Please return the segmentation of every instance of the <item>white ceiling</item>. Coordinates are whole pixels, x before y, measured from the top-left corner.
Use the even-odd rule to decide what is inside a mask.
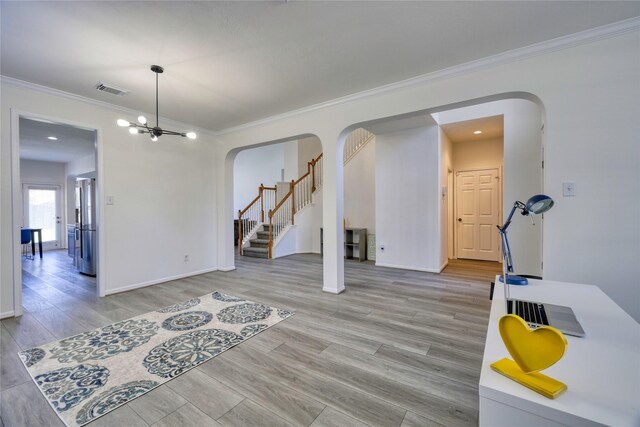
[[[165,73],[160,76],[160,112],[163,116],[212,130],[219,130],[388,84],[502,52],[640,15],[640,2],[586,1],[429,2],[365,1],[343,2],[270,1],[264,2],[155,2],[143,1],[35,2],[1,1],[0,71],[3,75],[146,112],[154,112],[154,75],[149,69],[150,64],[165,66]],[[132,91],[121,97],[99,92],[93,88],[99,81]]]
[[[64,163],[79,159],[95,153],[95,131],[82,129],[71,126],[24,118],[20,118],[19,124],[20,132],[20,158],[25,159]],[[49,136],[57,137],[59,140],[48,140]]]
[[[497,116],[493,116],[459,122],[441,125],[441,128],[452,143],[502,138],[504,134],[504,115]],[[481,130],[482,134],[473,134],[477,130]]]

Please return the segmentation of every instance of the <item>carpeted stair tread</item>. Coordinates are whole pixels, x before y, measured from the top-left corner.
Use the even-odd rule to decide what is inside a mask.
[[[268,248],[256,247],[248,247],[243,249],[243,255],[251,257],[263,258],[267,258],[268,256]]]
[[[267,239],[254,239],[250,240],[250,247],[255,248],[267,248],[268,246],[269,240]]]

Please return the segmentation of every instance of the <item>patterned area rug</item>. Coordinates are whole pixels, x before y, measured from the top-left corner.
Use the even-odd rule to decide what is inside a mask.
[[[292,315],[292,312],[237,298],[217,292],[166,307],[162,309],[18,353],[20,358],[38,387],[62,421],[68,426],[82,426],[176,377]]]

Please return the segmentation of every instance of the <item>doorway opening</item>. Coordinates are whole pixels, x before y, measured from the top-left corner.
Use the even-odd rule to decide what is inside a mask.
[[[28,240],[23,252],[16,248],[14,256],[19,260],[14,290],[14,316],[22,315],[23,309],[29,312],[55,306],[55,295],[65,300],[86,296],[99,297],[97,277],[98,267],[98,244],[97,211],[99,202],[96,196],[97,178],[97,130],[90,129],[26,114],[16,116],[17,133],[12,136],[14,148],[18,154],[12,164],[14,171],[14,198],[23,201],[14,205],[14,227],[20,230],[21,239],[18,243],[22,245]]]
[[[447,186],[442,192],[443,200],[446,210],[446,223],[441,226],[447,238],[446,248],[449,259],[464,259],[497,262],[502,262],[502,250],[497,226],[502,224],[511,205],[517,200],[526,200],[533,195],[541,193],[543,188],[543,155],[544,149],[543,112],[537,103],[523,99],[506,99],[436,113],[440,128],[443,166],[447,172],[443,179]],[[542,217],[531,222],[525,217],[513,219],[521,224],[514,228],[510,237],[512,250],[517,256],[516,268],[523,274],[542,276]]]
[[[318,137],[309,134],[269,143],[247,147],[229,154],[233,170],[234,241],[235,251],[239,256],[272,259],[299,253],[321,253],[320,231],[322,224],[322,145]]]
[[[488,262],[496,263],[491,268],[500,267],[501,247],[497,227],[505,216],[504,209],[516,200],[526,200],[533,195],[543,192],[543,170],[544,136],[543,130],[544,109],[541,102],[535,95],[524,93],[507,93],[479,99],[475,99],[430,109],[354,124],[344,129],[338,142],[339,147],[352,129],[362,127],[375,134],[375,257],[377,266],[438,273],[445,269],[449,261],[457,258],[456,239],[457,217],[455,216],[456,172],[478,171],[477,181],[491,183],[490,188],[479,187],[478,191],[488,194],[475,211],[489,211],[490,223],[477,223],[478,233],[468,233],[467,239],[474,237],[483,243],[476,252],[489,252]],[[491,162],[471,162],[465,167],[452,164],[453,144],[443,129],[447,125],[478,124],[477,120],[494,120],[500,123],[498,135],[493,135],[486,129],[478,134],[472,134],[477,128],[471,129],[471,135],[481,135],[486,140],[493,140],[492,147],[479,147],[476,154],[469,155],[472,161],[499,150]],[[513,218],[519,222],[527,222],[511,228],[510,239],[512,252],[517,254],[517,269],[525,274],[542,276],[542,218],[532,227],[527,218]],[[337,173],[338,187],[338,217],[343,218],[345,207],[343,172]],[[340,288],[342,278],[338,267],[338,277],[327,280],[330,286],[335,281]],[[338,232],[338,252],[344,242]],[[462,254],[469,259],[483,259],[476,255]]]
[[[502,173],[504,162],[504,114],[441,125],[444,151],[448,152],[448,168],[452,191],[447,194],[447,205],[452,207],[448,216],[448,228],[452,233],[448,240],[448,253],[451,259],[465,259],[500,262],[501,258],[500,241],[496,226],[501,225],[502,213],[503,187]]]

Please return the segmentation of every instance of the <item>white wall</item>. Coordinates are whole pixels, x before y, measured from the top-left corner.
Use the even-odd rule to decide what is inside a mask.
[[[95,153],[90,155],[74,160],[70,162],[66,163],[66,174],[76,176],[93,172],[96,170],[96,160]]]
[[[376,234],[375,207],[376,147],[375,138],[366,144],[344,167],[344,217],[346,220],[347,227],[356,228],[366,228],[368,234]]]
[[[21,215],[21,205],[12,201],[11,129],[17,129],[18,111],[30,116],[45,117],[57,122],[98,129],[98,190],[102,201],[107,194],[113,196],[116,204],[99,209],[99,225],[100,229],[98,278],[106,293],[158,282],[217,268],[216,237],[216,174],[211,166],[215,161],[215,139],[201,131],[195,141],[167,136],[153,144],[141,135],[131,135],[114,123],[120,116],[133,116],[135,112],[124,113],[106,106],[80,100],[72,96],[57,96],[48,92],[13,84],[2,80],[0,165],[1,187],[0,229],[2,237],[1,247],[1,266],[0,313],[5,316],[13,312],[13,278],[20,273],[19,249],[14,253],[14,239],[19,229],[19,222],[12,226],[12,215]],[[167,125],[177,130],[186,129],[184,124],[166,121]],[[182,260],[185,254],[190,254],[190,261],[186,263]]]
[[[284,181],[289,182],[293,180],[297,180],[300,176],[298,169],[298,150],[299,142],[294,140],[283,143],[283,167],[285,172],[284,175]]]
[[[320,228],[323,226],[322,221],[322,186],[313,195],[313,200],[312,204],[308,205],[296,214],[295,221],[296,242],[295,249],[295,253],[320,253]]]
[[[236,156],[234,166],[234,217],[237,218],[238,211],[244,209],[258,194],[258,187],[262,184],[269,187],[275,186],[276,182],[280,181],[281,177],[281,170],[285,167],[284,160],[284,144],[275,144],[242,151]]]
[[[258,187],[262,184],[269,187],[275,186],[277,182],[281,182],[282,169],[284,169],[284,182],[289,182],[300,177],[298,170],[298,140],[253,148],[239,152],[235,159],[234,168],[234,217],[237,217],[238,211],[244,209],[258,194]]]
[[[20,176],[21,182],[26,183],[54,184],[61,185],[65,185],[65,164],[54,162],[20,159]]]
[[[457,142],[453,144],[452,164],[455,171],[489,168],[496,168],[500,169],[503,165],[504,145],[502,137],[497,139]]]
[[[636,318],[640,320],[640,286],[636,285],[640,272],[640,226],[636,219],[640,206],[640,145],[636,142],[640,131],[640,59],[640,32],[636,21],[635,26],[617,25],[494,57],[364,93],[345,99],[235,129],[220,135],[220,160],[217,179],[224,191],[218,201],[221,235],[232,236],[232,187],[228,184],[230,165],[225,161],[227,153],[240,147],[311,133],[322,140],[324,156],[323,220],[325,232],[325,252],[323,268],[323,289],[335,293],[344,289],[344,268],[341,223],[343,216],[342,174],[340,164],[344,132],[368,122],[418,111],[429,113],[512,97],[536,100],[544,110],[546,135],[544,190],[559,203],[545,217],[544,242],[545,278],[596,284]],[[233,265],[232,237],[219,240],[223,265]],[[561,198],[562,182],[569,180],[577,182],[578,197]],[[505,179],[507,184],[518,163],[512,153],[505,151]],[[505,199],[524,193],[515,182],[511,187],[505,184]],[[593,200],[607,201],[594,207]],[[621,210],[610,206],[625,206]]]
[[[315,136],[308,137],[298,140],[298,168],[299,176],[306,174],[308,170],[308,164],[312,159],[316,159],[322,152],[322,146],[320,140]]]
[[[456,148],[458,143],[453,144],[453,155],[454,169],[462,169],[465,165],[484,166],[500,166],[497,156],[502,156],[504,165],[503,184],[503,219],[507,216],[516,200],[525,202],[531,195],[543,193],[542,166],[542,119],[540,107],[531,101],[516,99],[506,100],[486,103],[442,112],[438,114],[438,120],[441,125],[485,117],[500,115],[504,115],[504,132],[502,145],[496,141],[485,143],[484,147],[470,147],[468,154],[465,149]],[[543,237],[540,217],[536,218],[537,226],[533,226],[528,218],[517,215],[508,231],[515,269],[523,274],[544,275],[541,268],[543,258],[542,241]]]
[[[442,264],[440,259],[439,176],[439,152],[438,127],[434,121],[432,126],[384,134],[378,133],[376,137],[375,200],[376,222],[376,265],[404,268],[427,271],[439,272]],[[382,245],[386,246],[384,252],[380,249]]]

